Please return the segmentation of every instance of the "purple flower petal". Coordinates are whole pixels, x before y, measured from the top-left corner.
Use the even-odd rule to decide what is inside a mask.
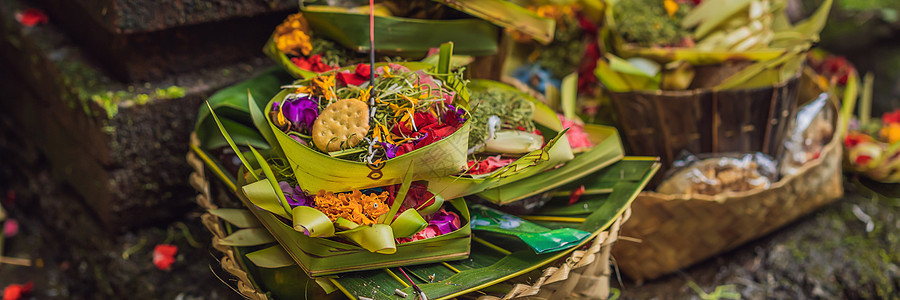
[[[302,191],[299,187],[291,187],[290,184],[284,181],[280,181],[279,185],[289,205],[293,207],[298,206],[310,206],[311,202],[308,198]]]
[[[455,224],[459,222],[456,214],[449,212],[447,212],[442,209],[441,211],[435,213],[432,217],[431,222],[430,220],[428,224],[437,226],[441,234],[446,234],[454,231],[460,228]]]
[[[385,154],[388,159],[395,158],[396,156],[396,151],[398,147],[399,146],[388,143],[384,142],[380,142],[380,143],[385,150]]]
[[[284,102],[283,114],[286,119],[291,122],[293,130],[303,133],[308,133],[319,114],[318,107],[318,103],[314,100],[308,97],[300,97],[302,98],[288,99]]]

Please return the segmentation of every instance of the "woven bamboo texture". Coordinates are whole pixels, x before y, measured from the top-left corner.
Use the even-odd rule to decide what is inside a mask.
[[[630,155],[641,155],[660,156],[664,167],[672,164],[683,150],[692,153],[747,152],[761,152],[774,157],[780,157],[789,121],[796,114],[798,87],[801,76],[796,76],[789,80],[772,86],[752,89],[719,91],[703,89],[671,91],[667,90],[622,92],[608,92],[617,115],[617,120]]]
[[[764,190],[713,196],[676,196],[647,192],[641,193],[632,206],[633,220],[622,227],[622,236],[640,239],[640,243],[630,242],[618,243],[612,252],[619,267],[623,273],[637,281],[656,278],[706,259],[769,233],[792,221],[840,198],[843,194],[841,167],[842,150],[840,138],[834,137],[822,150],[820,158],[801,167],[798,173],[786,177]]]
[[[569,299],[573,298],[606,299],[610,294],[610,261],[612,246],[618,239],[620,228],[631,217],[631,209],[626,209],[607,230],[598,234],[586,249],[576,250],[558,266],[544,269],[541,276],[532,284],[517,284],[503,297],[484,296],[478,299]],[[220,263],[223,269],[233,276],[237,284],[237,291],[248,299],[256,300],[269,299],[265,292],[257,290],[246,272],[236,259],[234,249],[219,242],[228,235],[223,227],[223,220],[207,212],[202,215],[202,222],[212,234],[212,245],[221,255]],[[196,198],[198,205],[206,210],[219,208],[212,199],[209,180],[206,174],[204,163],[192,152],[188,152],[186,159],[194,171],[190,176],[190,183],[199,193]]]
[[[251,282],[248,274],[240,265],[236,259],[234,250],[230,246],[222,245],[221,240],[228,236],[222,225],[224,221],[216,216],[206,212],[201,217],[202,222],[207,229],[212,233],[212,245],[221,255],[220,262],[222,269],[232,275],[236,280],[237,291],[247,299],[256,300],[268,299],[265,293],[258,291]],[[198,205],[207,211],[218,208],[214,202],[210,190],[210,184],[206,174],[204,164],[193,152],[188,152],[186,159],[193,170],[188,181],[199,193],[196,198]],[[192,135],[192,139],[196,139],[196,135]]]
[[[479,300],[512,299],[607,299],[610,294],[610,261],[612,246],[618,239],[621,226],[632,216],[630,207],[614,222],[608,230],[600,233],[586,250],[576,250],[557,267],[549,267],[544,269],[540,277],[531,284],[516,284],[504,297],[484,296],[478,298]]]

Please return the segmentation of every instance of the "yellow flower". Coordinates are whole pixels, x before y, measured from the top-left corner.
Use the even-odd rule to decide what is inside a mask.
[[[392,139],[389,137],[390,133],[384,124],[376,124],[374,129],[373,132],[373,138],[379,141],[385,142],[389,143],[394,144]]]
[[[674,15],[678,10],[678,3],[673,0],[664,0],[663,2],[665,10],[670,17],[674,17]]]
[[[291,124],[288,122],[284,116],[283,111],[283,106],[285,105],[279,105],[279,107],[277,111],[272,114],[273,122],[276,126],[276,127],[284,129],[290,127]]]
[[[356,98],[359,99],[361,101],[368,103],[370,97],[370,93],[372,88],[372,86],[369,86],[367,89],[363,90],[360,91],[360,95]]]
[[[334,99],[337,97],[334,93],[335,79],[335,75],[330,74],[328,75],[323,75],[314,77],[312,81],[312,94],[319,96],[325,97],[327,99]]]
[[[384,74],[382,76],[385,78],[390,78],[394,76],[390,73],[390,67],[388,66],[383,66],[382,68],[384,72]]]
[[[405,100],[409,101],[411,105],[413,108],[417,105],[418,101],[418,99],[415,99],[405,95],[401,94],[400,93],[400,97]]]
[[[281,52],[297,56],[301,55],[309,55],[312,49],[310,41],[310,36],[306,33],[309,31],[307,22],[303,17],[301,13],[297,13],[288,17],[284,22],[276,27],[274,38],[277,47]]]
[[[279,50],[286,54],[297,56],[303,55],[308,56],[312,50],[312,46],[310,42],[310,37],[305,33],[301,31],[293,31],[287,34],[276,37],[276,45]]]
[[[888,124],[880,129],[879,134],[882,140],[884,140],[891,144],[897,143],[900,139],[900,123],[892,123]]]

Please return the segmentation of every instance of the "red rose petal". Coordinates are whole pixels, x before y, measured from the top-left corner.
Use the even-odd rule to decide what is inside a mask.
[[[21,24],[26,27],[32,27],[39,24],[46,24],[49,20],[47,15],[41,10],[34,8],[29,8],[24,10],[15,12],[15,16],[16,20]]]
[[[584,185],[581,185],[581,186],[570,193],[569,200],[568,204],[571,205],[577,203],[582,195],[585,193],[585,189]]]
[[[32,281],[25,284],[11,284],[4,288],[3,295],[3,300],[17,300],[22,299],[23,296],[31,292],[33,285]]]
[[[159,244],[154,248],[153,257],[153,262],[159,270],[168,270],[171,268],[171,264],[175,261],[174,257],[178,250],[177,246],[168,244]]]

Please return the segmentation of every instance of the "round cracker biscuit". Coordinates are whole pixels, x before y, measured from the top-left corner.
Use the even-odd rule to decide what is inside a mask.
[[[326,152],[330,152],[353,147],[357,145],[366,135],[370,127],[369,124],[368,107],[366,103],[356,99],[343,99],[328,105],[319,115],[312,127],[312,135],[313,141],[317,148]]]

